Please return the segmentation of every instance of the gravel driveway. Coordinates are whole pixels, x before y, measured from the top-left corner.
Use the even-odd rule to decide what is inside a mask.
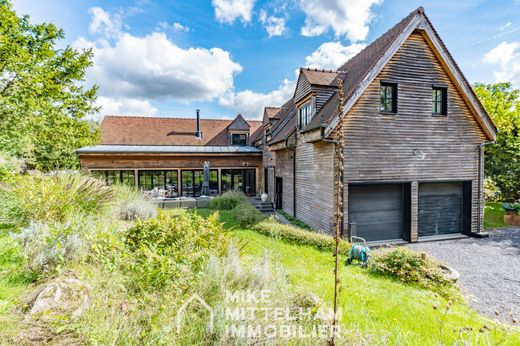
[[[462,290],[469,296],[470,305],[483,314],[507,323],[520,323],[520,229],[510,229],[499,229],[490,232],[490,238],[472,238],[410,244],[405,246],[417,251],[423,251],[456,269],[460,274],[459,282]]]

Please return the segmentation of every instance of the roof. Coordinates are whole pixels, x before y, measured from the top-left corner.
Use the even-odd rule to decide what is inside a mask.
[[[344,101],[343,114],[347,112],[370,83],[377,75],[380,69],[393,55],[414,29],[423,29],[431,39],[432,43],[446,62],[448,67],[453,74],[477,120],[481,125],[490,140],[496,135],[496,127],[478,100],[471,87],[425,14],[422,6],[413,11],[390,29],[353,57],[335,71],[322,71],[306,69],[300,69],[301,73],[311,84],[335,87],[335,80],[340,75],[343,81]],[[325,135],[330,134],[337,124],[338,120],[337,103],[339,94],[335,92],[314,117],[304,131],[325,127]]]
[[[261,139],[263,135],[264,131],[263,127],[259,127],[255,132],[250,135],[250,144],[252,144]]]
[[[337,86],[336,81],[337,76],[339,72],[328,70],[322,70],[306,68],[301,68],[300,71],[305,77],[311,85],[330,86]]]
[[[153,153],[158,154],[168,154],[173,153],[177,154],[182,153],[199,154],[227,154],[231,153],[236,154],[238,153],[251,154],[261,153],[261,150],[255,147],[249,146],[191,146],[149,145],[98,145],[94,146],[84,147],[75,151],[79,154],[102,154],[106,153],[115,154],[134,154],[138,153],[149,154]]]
[[[250,126],[247,121],[243,118],[241,114],[238,114],[232,122],[228,125],[227,129],[232,131],[236,130],[245,131],[249,131],[250,127]]]
[[[280,119],[275,125],[271,131],[271,139],[268,144],[273,144],[281,141],[286,139],[290,134],[295,131],[296,127],[296,122],[295,118],[296,114],[296,107],[292,98],[281,107],[279,114]]]
[[[280,111],[281,107],[266,107],[265,106],[264,111],[268,118],[270,118],[270,119],[276,116],[276,118],[279,111]]]
[[[231,119],[200,119],[200,129],[202,133],[202,138],[195,137],[196,125],[196,118],[152,117],[130,116],[110,116],[104,117],[100,127],[101,133],[101,144],[108,145],[169,145],[224,146],[229,144],[229,132],[228,128],[234,121]],[[250,121],[245,122],[250,126],[250,133],[254,133],[261,125],[261,121]]]

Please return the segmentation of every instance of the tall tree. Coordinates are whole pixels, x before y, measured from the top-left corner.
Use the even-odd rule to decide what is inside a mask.
[[[86,116],[97,111],[94,104],[98,87],[84,88],[83,83],[86,70],[92,63],[92,50],[78,50],[70,47],[58,48],[59,43],[64,37],[64,32],[53,24],[31,24],[28,16],[18,17],[9,0],[0,0],[0,150],[25,159],[29,166],[43,170],[49,170],[59,168],[75,168],[79,165],[74,149],[82,146],[96,143],[98,136],[97,129],[92,122],[85,120]]]
[[[474,89],[484,107],[499,129],[497,136],[496,143],[487,147],[486,152],[485,171],[486,175],[494,180],[501,191],[503,199],[507,201],[515,201],[520,199],[520,90],[513,89],[510,83],[484,84],[478,83],[474,85]]]

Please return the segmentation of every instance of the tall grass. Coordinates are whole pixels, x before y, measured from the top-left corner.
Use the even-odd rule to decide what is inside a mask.
[[[115,195],[113,190],[95,178],[78,174],[57,174],[50,176],[20,176],[12,181],[0,186],[0,224],[6,224],[16,227],[28,226],[30,222],[49,223],[64,222],[68,219],[78,214],[91,215],[102,212],[114,201]]]

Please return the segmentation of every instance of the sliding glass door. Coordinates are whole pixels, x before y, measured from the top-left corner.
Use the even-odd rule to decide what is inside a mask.
[[[221,182],[222,192],[231,191],[241,191],[248,195],[254,195],[256,192],[256,173],[255,169],[221,169]]]
[[[204,172],[203,170],[183,170],[181,174],[182,196],[189,197],[199,197],[203,195]],[[209,179],[209,189],[208,193],[210,196],[218,194],[218,170],[210,170]]]
[[[166,197],[178,197],[178,170],[161,171],[163,170],[147,170],[145,171],[139,171],[138,176],[139,187],[145,191],[155,191],[159,196]]]

